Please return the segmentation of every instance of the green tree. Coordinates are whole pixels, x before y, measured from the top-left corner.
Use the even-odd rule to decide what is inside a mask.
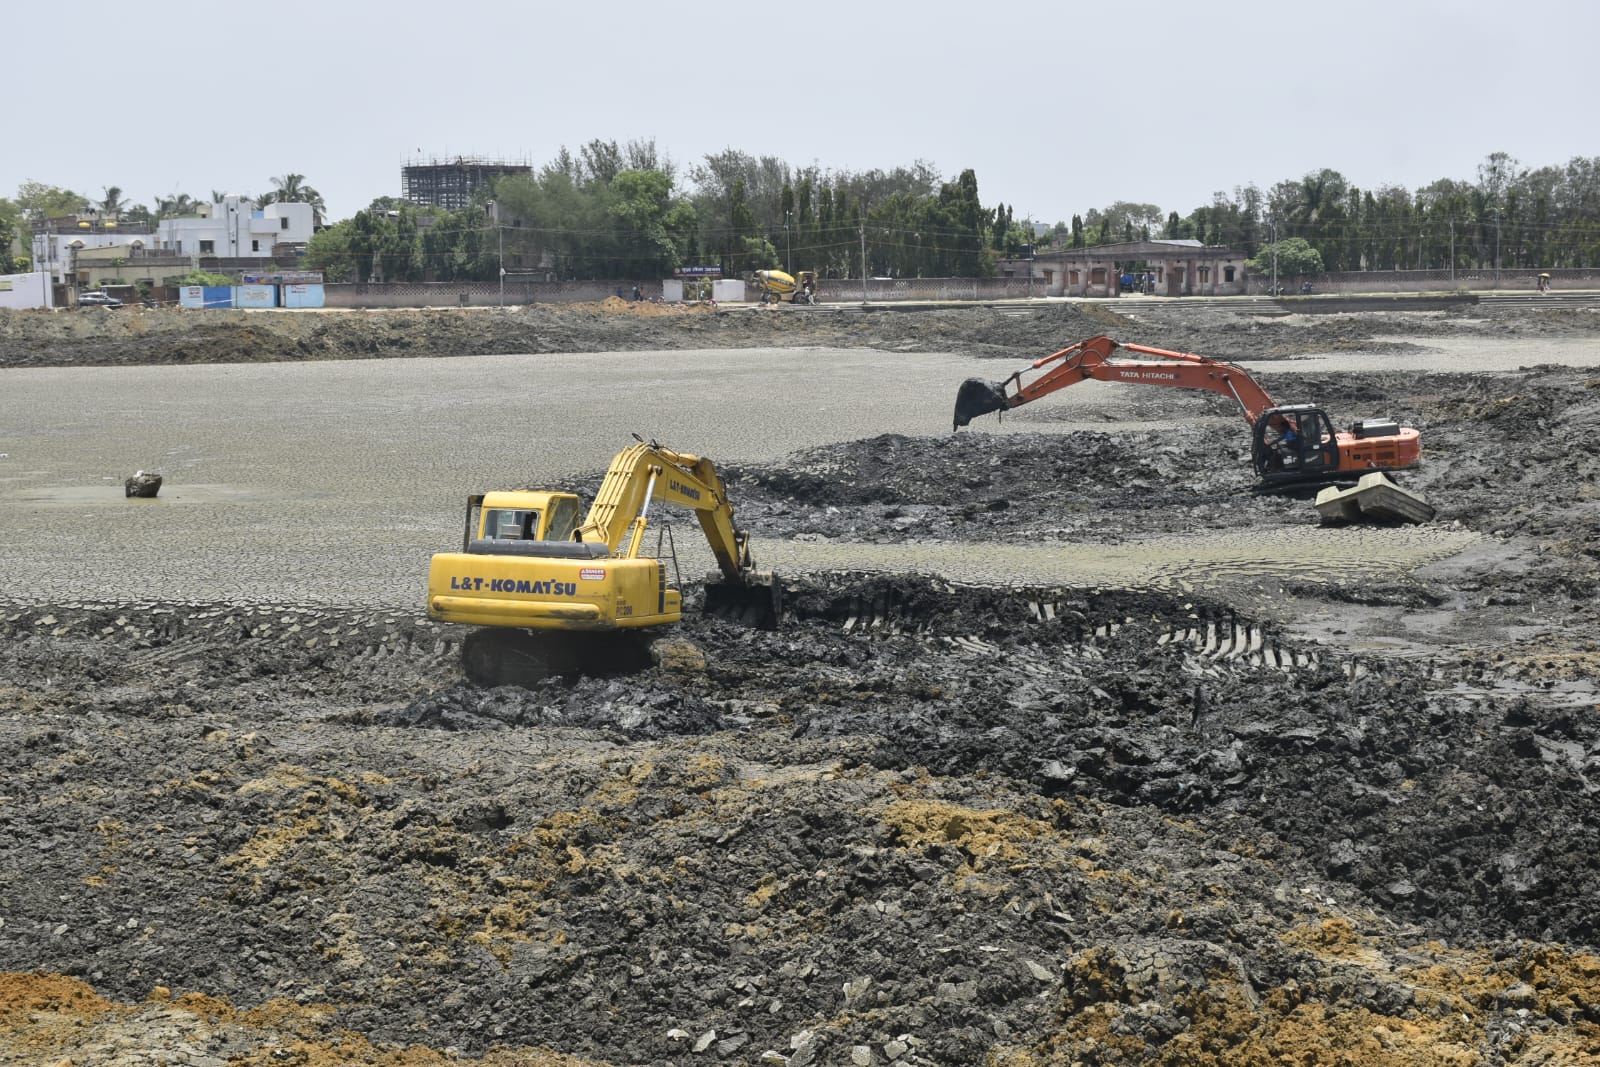
[[[78,213],[88,206],[87,198],[74,191],[30,180],[19,186],[15,201],[29,220],[59,217]]]
[[[237,196],[242,207],[250,208],[272,202],[265,196],[259,199],[247,193],[229,193],[225,191],[213,190],[209,194],[210,198],[209,202],[213,204],[221,203],[230,195]]]
[[[1311,275],[1323,273],[1323,261],[1320,253],[1305,238],[1291,237],[1262,247],[1256,258],[1247,261],[1247,268],[1254,273],[1268,276],[1274,272],[1274,252],[1276,257],[1276,272],[1279,277],[1295,275]]]
[[[305,182],[305,176],[297,173],[288,173],[271,178],[274,189],[258,198],[258,203],[263,205],[271,203],[306,203],[311,205],[318,220],[326,215],[326,206],[321,193]]]
[[[671,175],[658,170],[622,170],[611,180],[608,210],[619,255],[612,277],[637,277],[669,273],[679,264],[689,235],[693,232],[695,217],[692,205],[673,200]]]
[[[344,220],[317,231],[308,242],[303,261],[308,269],[321,271],[327,282],[347,282],[367,279],[357,278],[355,256],[352,248],[353,220]]]
[[[179,278],[177,284],[183,286],[227,286],[237,284],[239,279],[235,276],[210,272],[195,268]]]
[[[769,266],[770,262],[758,245],[751,247],[750,239],[756,237],[754,216],[747,200],[744,178],[735,179],[729,202],[729,225],[723,245],[726,262],[725,271],[734,276],[739,276],[750,270]]]
[[[171,196],[158,199],[155,213],[156,219],[176,218],[192,216],[198,212],[199,203],[188,193],[175,193]]]
[[[421,281],[424,275],[415,209],[408,206],[394,212],[368,213],[375,221],[377,234],[375,245],[378,260],[377,273],[382,281]]]
[[[0,198],[0,273],[11,273],[13,244],[23,240],[22,211],[19,205],[6,198]]]

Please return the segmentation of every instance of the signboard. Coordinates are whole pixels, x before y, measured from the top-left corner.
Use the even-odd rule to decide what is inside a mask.
[[[721,265],[691,265],[689,266],[680,266],[675,272],[675,277],[692,277],[713,278],[720,277],[722,273]]]
[[[241,276],[242,283],[247,285],[256,284],[321,284],[324,280],[322,271],[288,270],[244,272]]]
[[[277,306],[277,288],[269,284],[249,284],[236,287],[233,303],[236,308],[272,308]]]
[[[0,291],[12,291],[13,287],[13,283],[9,278],[4,280],[0,280]]]

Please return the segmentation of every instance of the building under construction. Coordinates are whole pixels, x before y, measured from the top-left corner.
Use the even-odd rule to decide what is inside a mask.
[[[413,203],[431,205],[453,211],[461,210],[469,204],[475,189],[488,186],[505,175],[533,175],[532,161],[493,160],[479,157],[456,156],[447,158],[432,158],[407,161],[402,167],[402,198]]]

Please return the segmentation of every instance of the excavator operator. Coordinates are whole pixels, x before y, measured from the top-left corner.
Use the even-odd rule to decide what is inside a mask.
[[[1277,440],[1273,444],[1275,465],[1280,469],[1291,469],[1299,466],[1299,435],[1293,421],[1284,418]]]

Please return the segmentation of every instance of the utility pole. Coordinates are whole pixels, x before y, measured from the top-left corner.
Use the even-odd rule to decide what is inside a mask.
[[[491,200],[487,202],[486,209],[493,219],[497,235],[497,260],[499,283],[499,306],[504,307],[504,293],[505,271],[503,257],[503,229],[499,222],[497,201]]]
[[[868,282],[866,249],[864,219],[860,226],[861,253],[863,297],[863,303],[868,302]]]
[[[1275,217],[1270,224],[1272,237],[1272,286],[1271,293],[1275,298],[1278,294],[1278,274],[1277,223]]]
[[[792,261],[792,244],[790,234],[791,222],[793,210],[785,210],[785,219],[786,253],[785,266],[786,264],[786,272],[793,276]]]
[[[1448,218],[1450,233],[1450,279],[1453,288],[1455,278],[1455,236],[1453,215]]]
[[[1501,215],[1497,209],[1496,220],[1495,270],[1495,284],[1497,290],[1500,286],[1501,254]]]

